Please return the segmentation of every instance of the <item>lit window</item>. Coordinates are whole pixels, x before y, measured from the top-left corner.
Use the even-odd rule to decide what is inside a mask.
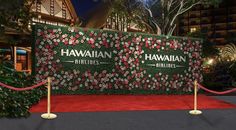
[[[196,32],[197,30],[197,28],[193,27],[194,28],[190,28],[190,32],[193,33],[191,32]]]

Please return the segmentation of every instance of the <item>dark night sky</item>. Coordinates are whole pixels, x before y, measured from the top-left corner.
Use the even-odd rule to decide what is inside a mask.
[[[81,19],[85,20],[89,18],[90,16],[89,17],[90,12],[92,12],[102,4],[102,0],[71,0],[72,3],[77,14]]]

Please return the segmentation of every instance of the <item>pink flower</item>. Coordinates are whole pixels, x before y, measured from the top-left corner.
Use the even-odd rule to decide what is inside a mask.
[[[67,45],[70,43],[68,41],[64,41],[64,44]]]
[[[95,40],[94,42],[94,39],[90,38],[88,42],[90,44],[94,44]]]
[[[149,46],[148,41],[146,41],[145,46],[147,49]]]
[[[76,34],[75,37],[78,38],[81,36],[78,34]]]

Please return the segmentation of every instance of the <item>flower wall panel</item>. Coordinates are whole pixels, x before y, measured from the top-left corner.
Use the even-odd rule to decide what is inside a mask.
[[[136,93],[147,91],[151,93],[185,93],[192,92],[193,82],[195,80],[201,81],[202,77],[201,72],[201,39],[192,39],[181,37],[169,37],[138,33],[119,32],[102,30],[68,27],[61,27],[45,25],[36,25],[33,32],[34,38],[34,71],[37,80],[40,81],[48,77],[52,77],[52,88],[54,93],[70,94],[93,93]]]

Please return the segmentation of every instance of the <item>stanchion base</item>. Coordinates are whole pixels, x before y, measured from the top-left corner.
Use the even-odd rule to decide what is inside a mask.
[[[188,112],[192,115],[198,115],[202,114],[202,111],[198,110],[192,110]]]
[[[57,115],[52,113],[48,114],[49,113],[45,113],[40,116],[44,119],[53,119],[57,118]]]

